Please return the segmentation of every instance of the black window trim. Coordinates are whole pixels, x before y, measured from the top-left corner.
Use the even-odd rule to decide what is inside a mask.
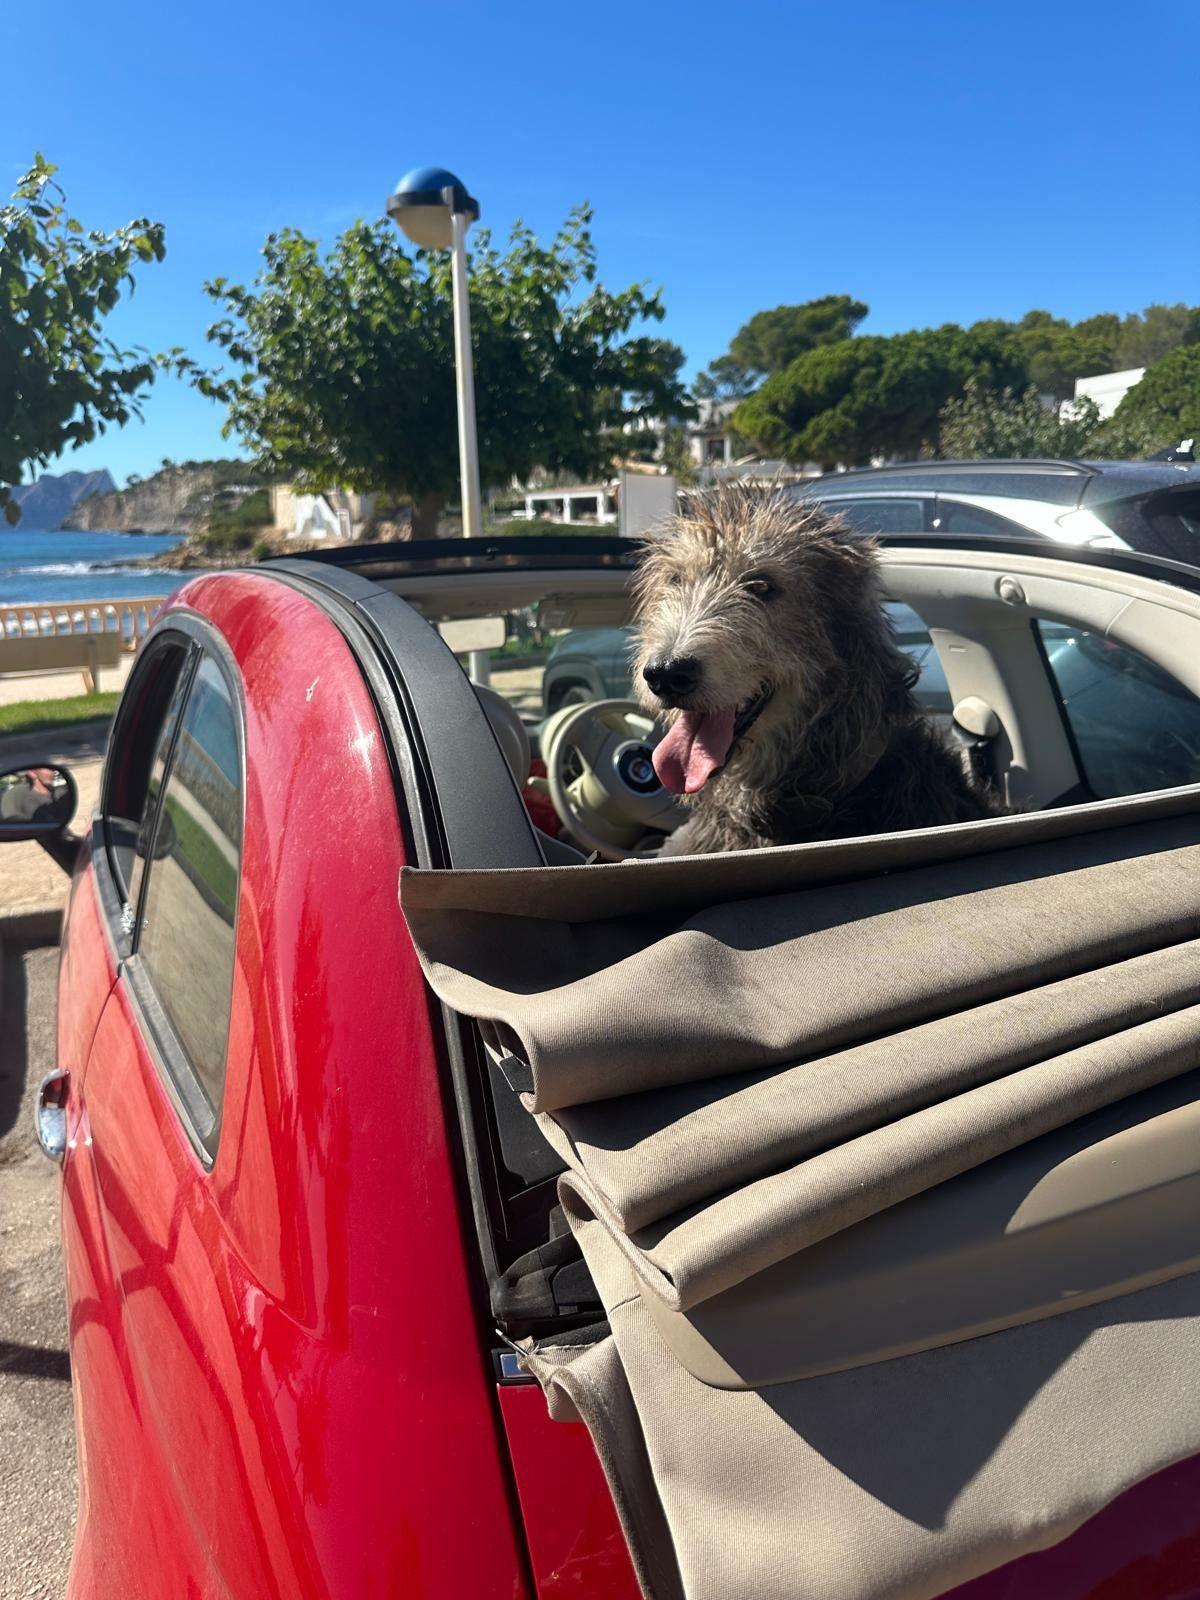
[[[143,875],[133,929],[126,935],[123,924],[124,900],[105,847],[92,850],[104,921],[118,959],[117,984],[123,985],[141,1034],[161,1082],[194,1151],[204,1168],[210,1171],[217,1156],[224,1109],[224,1082],[220,1105],[211,1108],[187,1052],[160,999],[136,945],[152,863],[163,798],[171,772],[178,732],[186,712],[197,668],[205,651],[214,659],[228,690],[236,728],[242,840],[245,834],[246,773],[245,702],[238,666],[224,638],[206,618],[182,607],[169,613],[148,635],[142,650],[152,652],[161,638],[172,633],[185,636],[192,649],[182,671],[190,675],[180,716],[173,732],[162,788],[158,797],[150,846],[151,866]],[[234,927],[234,969],[241,918],[242,854],[239,849],[237,900]],[[233,992],[231,983],[231,1006],[226,1028],[226,1067]],[[109,754],[118,731],[119,717],[110,736]],[[102,792],[107,799],[107,778]]]
[[[120,904],[116,925],[116,949],[121,959],[126,959],[132,950],[132,927],[126,927],[126,887],[116,863],[116,851],[108,823],[112,777],[112,756],[118,741],[124,738],[133,698],[123,691],[108,738],[104,762],[103,781],[96,817],[113,886]],[[184,658],[169,692],[167,712],[182,684],[186,695],[190,690],[190,677],[195,671],[197,656],[196,643],[187,630],[165,626],[148,634],[128,687],[152,672],[154,659],[170,650],[184,650]],[[156,731],[149,755],[148,781],[152,769],[159,735]],[[178,725],[172,731],[167,757],[169,766]]]

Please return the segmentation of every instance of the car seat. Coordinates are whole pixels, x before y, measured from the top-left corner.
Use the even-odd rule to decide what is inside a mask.
[[[517,711],[503,695],[488,686],[473,685],[474,690],[518,789],[524,791],[529,781],[531,764],[531,745],[528,732]],[[582,863],[585,859],[582,853],[563,841],[552,837],[533,824],[544,859],[548,865]]]

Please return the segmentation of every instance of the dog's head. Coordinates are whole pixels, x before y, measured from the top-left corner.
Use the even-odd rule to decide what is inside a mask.
[[[696,794],[718,770],[736,772],[739,781],[754,787],[783,765],[781,753],[839,693],[843,695],[864,643],[894,659],[895,652],[880,611],[874,547],[814,504],[778,490],[762,491],[732,485],[699,496],[664,536],[648,543],[636,582],[635,690],[647,709],[671,721],[670,731],[655,751],[655,766],[663,785],[678,793]]]

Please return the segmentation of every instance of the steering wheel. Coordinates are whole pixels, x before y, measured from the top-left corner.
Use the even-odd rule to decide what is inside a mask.
[[[673,795],[659,783],[650,755],[664,733],[633,700],[598,700],[563,708],[544,724],[542,750],[550,796],[559,819],[585,851],[599,853],[605,860],[620,861],[646,852],[637,848],[649,833],[669,834],[685,820],[686,814]]]

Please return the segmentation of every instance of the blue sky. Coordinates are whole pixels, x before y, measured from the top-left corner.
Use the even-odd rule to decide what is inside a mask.
[[[327,241],[356,216],[378,214],[398,175],[432,161],[458,171],[500,232],[518,215],[546,234],[583,198],[593,203],[601,277],[615,287],[643,278],[665,289],[666,333],[687,349],[690,371],[707,363],[756,309],[847,291],[871,304],[867,333],[1021,313],[1035,305],[1069,317],[1200,297],[1200,214],[1195,203],[1195,14],[1190,6],[1067,0],[866,0],[862,3],[503,3],[243,0],[239,6],[57,0],[52,17],[33,5],[3,7],[4,115],[0,123],[0,189],[7,193],[37,147],[57,164],[73,210],[90,226],[111,227],[142,214],[167,224],[167,261],[142,270],[136,296],[111,319],[112,336],[156,350],[179,343],[201,357],[214,309],[200,291],[206,277],[252,278],[267,231],[292,224]],[[220,437],[221,410],[169,377],[160,379],[139,422],[63,459],[61,466],[147,472],[162,460],[238,452]]]

